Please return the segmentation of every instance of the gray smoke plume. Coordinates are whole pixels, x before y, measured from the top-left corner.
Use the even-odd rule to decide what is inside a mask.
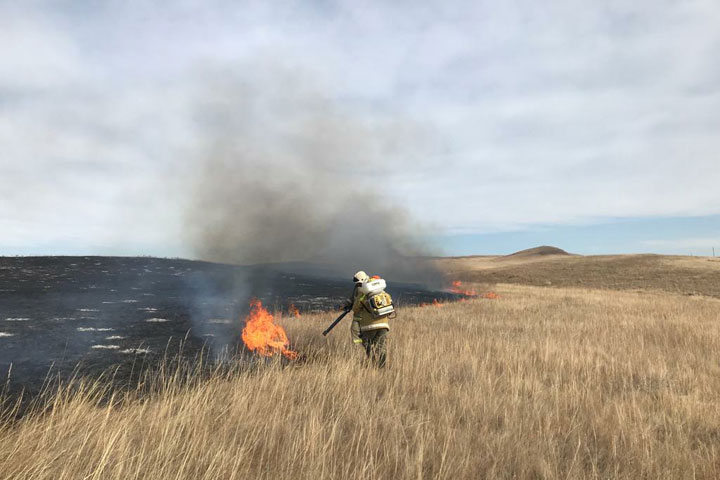
[[[196,121],[202,132],[203,143],[194,174],[186,220],[186,231],[198,257],[208,260],[242,264],[297,262],[294,267],[313,265],[328,273],[350,276],[359,269],[399,280],[430,283],[439,279],[435,271],[419,258],[431,253],[420,239],[429,232],[408,216],[406,211],[389,200],[388,189],[393,188],[393,180],[402,177],[403,163],[419,158],[427,138],[419,128],[406,121],[380,120],[339,106],[299,75],[276,68],[254,68],[250,73],[225,76],[223,81],[214,81],[211,95],[205,95]]]

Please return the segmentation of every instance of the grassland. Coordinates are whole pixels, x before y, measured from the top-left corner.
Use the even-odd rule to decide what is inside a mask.
[[[544,286],[663,292],[691,295],[702,295],[720,298],[720,258],[652,255],[614,255],[592,256],[566,255],[512,255],[508,256],[481,256],[440,258],[433,261],[441,270],[448,272],[452,278],[472,282],[492,284],[503,283]]]
[[[261,361],[198,381],[166,373],[153,395],[138,397],[132,392],[99,405],[100,384],[58,396],[50,407],[18,422],[0,422],[0,477],[16,479],[176,479],[310,478],[314,479],[497,478],[720,478],[720,299],[700,296],[569,288],[549,288],[505,284],[495,287],[501,298],[402,310],[391,333],[389,369],[380,371],[365,364],[360,349],[351,345],[345,323],[326,339],[318,334],[333,319],[330,314],[281,319],[300,355],[296,362]]]

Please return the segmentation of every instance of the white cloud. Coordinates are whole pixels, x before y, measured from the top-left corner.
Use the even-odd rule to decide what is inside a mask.
[[[208,76],[233,75],[250,82],[252,88],[277,88],[278,82],[263,85],[249,70],[262,57],[285,73],[289,81],[308,81],[343,109],[377,127],[409,124],[388,161],[402,166],[391,170],[386,193],[417,216],[454,232],[495,231],[548,223],[582,223],[605,217],[719,214],[720,65],[715,58],[720,45],[720,7],[715,1],[659,2],[527,2],[469,2],[345,2],[323,7],[296,1],[273,7],[264,2],[183,2],[174,5],[143,2],[78,3],[62,11],[52,3],[0,8],[0,201],[0,226],[12,243],[53,245],[81,242],[104,245],[177,245],[183,192],[177,188],[197,139],[197,105],[207,100]]]
[[[36,89],[62,85],[80,78],[87,73],[82,59],[82,53],[67,34],[55,25],[48,21],[40,14],[31,10],[18,11],[17,7],[0,6],[0,56],[3,60],[0,64],[0,96],[3,89],[11,89],[10,92],[19,95],[34,93]]]

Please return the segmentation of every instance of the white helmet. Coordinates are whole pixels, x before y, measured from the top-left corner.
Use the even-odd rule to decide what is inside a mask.
[[[369,276],[363,271],[359,271],[354,275],[353,279],[353,283],[366,283],[369,278]]]

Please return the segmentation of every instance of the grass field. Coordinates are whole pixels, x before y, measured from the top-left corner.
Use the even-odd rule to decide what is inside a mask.
[[[720,258],[652,255],[613,255],[591,256],[567,255],[516,255],[505,256],[450,257],[433,260],[441,270],[448,272],[452,278],[466,281],[492,284],[503,283],[544,286],[666,292],[690,295],[702,295],[720,298]]]
[[[708,297],[566,288],[546,288],[505,284],[495,287],[501,298],[402,310],[391,333],[389,369],[381,371],[365,365],[359,348],[352,346],[345,322],[326,339],[319,334],[332,319],[330,314],[281,319],[300,356],[296,362],[270,361],[217,374],[209,380],[185,381],[168,373],[156,394],[137,398],[131,393],[98,407],[97,392],[61,394],[47,410],[17,422],[4,421],[0,427],[0,477],[16,479],[111,479],[310,478],[314,479],[499,478],[720,478],[720,300]]]

